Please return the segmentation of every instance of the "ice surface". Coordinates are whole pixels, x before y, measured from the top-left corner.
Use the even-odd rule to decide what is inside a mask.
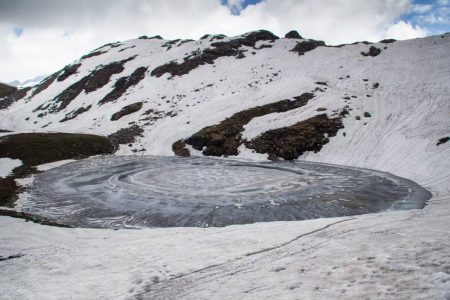
[[[422,208],[431,194],[413,182],[389,174],[371,170],[297,161],[263,162],[226,160],[205,158],[151,157],[111,157],[98,157],[69,164],[37,175],[29,200],[22,204],[22,209],[68,224],[83,227],[125,227],[129,226],[150,227],[194,226],[221,226],[269,221],[287,221],[361,214],[394,209],[407,209]]]

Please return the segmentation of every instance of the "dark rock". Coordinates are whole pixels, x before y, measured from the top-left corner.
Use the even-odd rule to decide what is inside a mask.
[[[129,76],[122,77],[117,80],[112,91],[107,94],[104,98],[99,101],[99,105],[102,105],[106,103],[114,101],[121,97],[129,88],[136,85],[145,78],[145,74],[147,70],[147,67],[139,67]]]
[[[368,112],[364,112],[364,117],[368,117],[366,118],[371,117],[371,114]]]
[[[92,108],[92,105],[90,105],[86,107],[81,107],[65,115],[65,117],[61,120],[60,121],[61,123],[64,122],[74,119],[81,114],[88,111]]]
[[[143,118],[139,120],[144,121],[151,121],[148,123],[152,124],[158,120],[163,118],[168,115],[165,112],[154,109],[150,109],[146,111],[140,116],[146,116]]]
[[[46,89],[54,82],[60,73],[62,71],[59,71],[47,77],[37,85],[33,91],[31,96],[33,97]]]
[[[89,58],[96,56],[102,55],[103,54],[107,52],[108,51],[96,51],[92,52],[81,57],[81,60]]]
[[[227,35],[219,34],[217,35],[215,35],[211,37],[210,42],[213,42],[215,40],[221,40],[227,37],[225,36]]]
[[[108,137],[112,143],[116,148],[120,145],[123,144],[127,144],[134,143],[136,139],[136,137],[142,137],[143,135],[144,130],[140,127],[138,125],[134,125],[132,126],[127,128],[123,128],[114,133],[110,135],[108,135]]]
[[[299,43],[290,51],[298,53],[298,55],[303,55],[307,52],[311,51],[318,47],[322,46],[326,46],[325,42],[321,41],[312,40],[308,40]]]
[[[191,145],[194,149],[202,151],[203,155],[214,156],[222,156],[237,155],[239,146],[243,143],[242,138],[242,134],[245,125],[249,123],[253,118],[262,116],[271,113],[280,112],[284,112],[301,107],[307,104],[309,100],[315,96],[311,93],[305,93],[300,96],[294,97],[294,101],[288,100],[283,100],[273,103],[248,109],[235,114],[216,125],[206,127],[184,140],[185,143]]]
[[[339,129],[344,128],[340,118],[329,119],[325,113],[300,122],[288,127],[267,131],[249,142],[245,143],[246,147],[254,150],[259,153],[265,153],[269,154],[269,159],[274,160],[281,158],[288,160],[296,159],[301,155],[307,151],[319,152],[324,145],[329,142],[329,137],[336,136]]]
[[[35,111],[48,109],[49,113],[56,113],[64,109],[83,91],[89,93],[94,91],[102,87],[107,84],[110,80],[111,76],[115,74],[121,73],[124,69],[123,65],[127,62],[135,58],[134,56],[127,59],[120,61],[111,63],[105,66],[100,66],[90,74],[84,77],[70,86],[54,98],[52,102],[47,103],[38,107]]]
[[[172,46],[181,41],[181,39],[174,39],[176,40],[172,40],[167,42],[160,46],[162,47],[166,47],[168,51],[169,50],[173,47]]]
[[[334,46],[330,46],[328,47],[341,48],[345,46],[352,45],[356,45],[361,44],[368,45],[373,44],[373,43],[366,41],[358,41],[360,42],[356,42],[349,44],[350,43],[344,44],[342,44]]]
[[[111,116],[111,121],[115,121],[127,115],[134,113],[138,111],[142,108],[143,104],[143,102],[138,102],[126,106],[124,107],[119,111],[115,113]]]
[[[77,73],[78,69],[81,65],[82,64],[73,64],[75,65],[70,65],[65,67],[62,71],[62,73],[61,75],[57,77],[57,81],[63,81],[73,74]]]
[[[354,118],[357,120],[361,120],[361,117],[359,115]]]
[[[249,46],[254,46],[254,44],[258,41],[273,41],[278,39],[280,38],[269,31],[265,30],[258,30],[260,31],[255,31],[247,33],[243,35],[243,44]]]
[[[328,86],[327,83],[328,82],[315,82],[315,84],[319,85]]]
[[[342,118],[347,117],[345,116],[349,115],[349,110],[347,108],[343,108],[339,113],[339,116]]]
[[[179,140],[172,145],[172,149],[175,154],[175,155],[183,157],[188,157],[190,156],[190,152],[189,149],[186,148],[186,144],[184,141],[180,140]]]
[[[379,43],[386,43],[384,44],[392,43],[398,41],[395,39],[386,39],[379,41]]]
[[[192,70],[197,68],[198,66],[206,64],[213,64],[215,60],[221,57],[232,56],[239,58],[245,58],[243,52],[246,51],[239,48],[242,46],[254,47],[257,41],[266,40],[274,40],[279,38],[268,31],[261,31],[251,32],[239,38],[224,42],[216,42],[211,44],[211,48],[207,48],[201,52],[194,52],[187,56],[182,63],[177,63],[173,61],[157,67],[151,72],[151,76],[160,77],[166,73],[168,73],[172,76],[181,76],[187,74]]]
[[[366,56],[370,56],[374,57],[379,55],[381,53],[381,49],[377,48],[373,46],[370,47],[368,52],[361,52],[361,55]]]
[[[0,82],[0,98],[4,98],[11,95],[12,94],[16,91],[17,91],[17,88],[13,86],[8,85]]]
[[[373,89],[377,89],[380,85],[379,83],[374,83],[373,85]]]
[[[293,30],[286,33],[284,37],[288,39],[301,39],[303,38],[297,31]]]
[[[18,89],[15,87],[0,83],[0,110],[8,108],[10,105],[26,96],[27,92],[32,88],[30,87],[29,87]]]
[[[321,107],[317,108],[316,111],[322,112],[320,111],[325,111],[328,109]]]
[[[271,48],[274,46],[266,44],[262,44],[261,46],[257,47],[255,45],[254,49],[256,50],[260,50],[266,48]]]
[[[442,145],[440,144],[448,143],[446,142],[450,141],[450,137],[446,137],[439,139],[436,145],[437,146]]]
[[[179,44],[177,45],[178,47],[186,43],[193,42],[195,41],[191,39],[183,39],[185,40],[181,40]]]
[[[145,35],[141,36],[140,35],[139,39],[144,40],[157,39],[161,40],[163,39],[160,35],[152,36],[154,37],[149,37]]]

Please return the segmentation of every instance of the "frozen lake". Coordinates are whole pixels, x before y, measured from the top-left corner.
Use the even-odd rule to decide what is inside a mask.
[[[297,220],[362,214],[390,210],[423,208],[431,194],[412,181],[374,170],[298,161],[258,162],[204,158],[154,157],[123,157],[111,156],[92,158],[71,163],[37,175],[31,191],[31,197],[23,202],[23,209],[31,213],[70,225],[82,227],[98,227],[113,228],[128,227],[221,226],[259,222]]]

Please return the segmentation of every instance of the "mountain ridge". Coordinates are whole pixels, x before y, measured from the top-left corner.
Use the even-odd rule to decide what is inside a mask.
[[[445,60],[444,48],[448,46],[450,34],[406,41],[384,40],[378,43],[360,42],[346,45],[328,46],[323,42],[303,38],[297,33],[291,32],[280,38],[265,30],[261,30],[234,37],[219,35],[205,35],[199,40],[164,40],[160,37],[146,37],[103,45],[46,78],[38,85],[25,90],[0,112],[0,129],[16,131],[50,131],[92,133],[113,137],[119,147],[118,154],[174,155],[177,151],[186,155],[234,155],[259,159],[298,158],[314,156],[309,151],[319,154],[345,140],[351,144],[344,147],[359,147],[360,141],[351,141],[360,130],[368,133],[381,124],[386,122],[392,126],[407,122],[408,114],[418,114],[417,106],[420,102],[416,94],[401,107],[395,99],[404,99],[412,93],[410,85],[422,88],[421,96],[432,93],[424,72],[438,76],[438,94],[448,89],[442,80],[449,65]],[[184,143],[207,127],[215,126],[234,115],[283,100],[290,102],[303,93],[313,93],[313,99],[303,106],[284,111],[270,110],[263,114],[255,115],[246,122],[237,137],[240,141],[233,152],[209,151]],[[320,147],[300,146],[306,138],[299,139],[284,150],[272,143],[271,150],[267,150],[272,141],[266,140],[260,154],[248,146],[257,144],[253,140],[272,130],[293,132],[290,128],[299,128],[315,137],[321,128],[300,123],[324,113],[328,119],[338,118],[342,124],[336,133],[320,133]],[[425,108],[423,113],[441,124],[429,138],[433,144],[447,135],[445,121]],[[215,128],[210,141],[215,147],[227,148],[230,139],[225,137],[231,127]],[[389,106],[397,119],[394,124],[385,110]],[[446,110],[448,106],[440,96],[436,103]]]

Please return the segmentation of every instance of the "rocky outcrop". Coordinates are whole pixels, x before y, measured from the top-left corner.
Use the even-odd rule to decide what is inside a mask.
[[[447,143],[449,140],[450,142],[450,137],[446,137],[439,139],[436,145],[437,146]]]
[[[115,121],[120,119],[125,116],[136,112],[140,110],[142,108],[143,104],[143,102],[138,102],[126,106],[124,107],[119,111],[115,113],[111,116],[111,121]]]
[[[76,64],[75,64],[67,66],[62,70],[62,74],[57,77],[57,81],[63,81],[69,77],[70,76],[77,73],[78,69],[81,65],[80,63]]]
[[[92,105],[90,105],[86,107],[81,107],[67,114],[66,115],[60,122],[65,122],[74,119],[80,115],[81,114],[88,111],[92,108]]]
[[[3,98],[9,96],[14,93],[17,89],[17,88],[6,84],[0,83],[0,98]]]
[[[47,77],[37,85],[33,91],[31,96],[33,97],[48,88],[56,79],[60,73],[62,71],[59,71]]]
[[[123,128],[114,133],[110,135],[108,135],[108,137],[111,142],[116,148],[120,145],[123,144],[127,144],[134,143],[137,137],[142,137],[143,135],[144,130],[140,127],[136,125],[127,128]]]
[[[269,31],[263,30],[249,33],[240,38],[235,39],[228,41],[211,43],[211,48],[204,49],[203,52],[196,53],[196,52],[184,58],[184,62],[180,63],[173,61],[155,68],[151,73],[152,76],[160,77],[166,73],[168,73],[172,76],[181,76],[187,74],[194,69],[201,65],[208,64],[213,64],[216,59],[226,56],[234,56],[237,58],[241,58],[245,57],[243,54],[246,50],[240,49],[242,46],[255,47],[256,42],[261,41],[273,41],[279,38]]]
[[[155,36],[149,37],[145,35],[141,36],[140,35],[139,39],[144,40],[149,40],[156,39],[160,40],[164,39],[159,35],[157,35]]]
[[[81,57],[81,61],[82,60],[96,56],[102,55],[103,54],[107,52],[108,51],[94,51]]]
[[[276,160],[280,158],[287,160],[297,159],[301,155],[307,151],[319,152],[325,144],[329,142],[329,137],[336,136],[339,129],[343,128],[342,122],[340,118],[329,119],[326,114],[321,114],[290,126],[265,132],[256,138],[250,141],[245,143],[246,147],[254,150],[259,153],[268,154],[268,158],[272,160]]]
[[[392,43],[398,41],[395,39],[384,39],[380,41],[379,42],[379,43],[383,43],[385,44]]]
[[[297,31],[293,30],[286,33],[284,37],[288,39],[301,39],[303,38]]]
[[[204,155],[211,156],[224,156],[237,155],[239,146],[243,144],[242,137],[242,133],[244,130],[244,126],[250,122],[254,118],[273,113],[285,112],[291,110],[301,107],[307,104],[309,100],[313,98],[315,94],[309,93],[305,93],[296,97],[292,100],[283,100],[265,105],[256,107],[239,112],[217,124],[212,126],[206,127],[181,142],[191,145],[195,149],[201,151]],[[180,151],[180,140],[175,148],[178,151]]]
[[[376,46],[372,46],[370,47],[368,52],[361,52],[361,55],[365,56],[369,56],[373,57],[377,56],[381,53],[381,49],[374,47]]]
[[[120,73],[124,70],[124,64],[129,61],[134,59],[136,57],[134,56],[121,61],[111,63],[107,65],[99,67],[90,74],[84,77],[70,86],[53,99],[53,101],[39,107],[34,111],[43,110],[48,110],[49,113],[56,113],[64,109],[83,91],[89,93],[101,88],[109,82],[112,75]]]
[[[326,46],[325,42],[321,41],[313,40],[309,40],[298,43],[291,51],[294,52],[295,52],[299,55],[303,55],[307,52],[311,51],[317,48],[317,47]]]
[[[139,67],[129,76],[125,76],[118,79],[114,85],[113,90],[107,94],[104,98],[99,101],[99,105],[102,105],[106,103],[114,101],[121,97],[129,88],[136,85],[145,78],[145,74],[147,70],[147,67]]]
[[[0,110],[2,109],[6,109],[15,102],[20,99],[21,99],[26,96],[31,87],[27,87],[18,89],[15,87],[0,83]]]
[[[180,140],[179,140],[172,145],[172,149],[175,154],[175,155],[183,157],[188,157],[190,156],[190,152],[189,151],[186,147],[186,143],[184,141]]]

